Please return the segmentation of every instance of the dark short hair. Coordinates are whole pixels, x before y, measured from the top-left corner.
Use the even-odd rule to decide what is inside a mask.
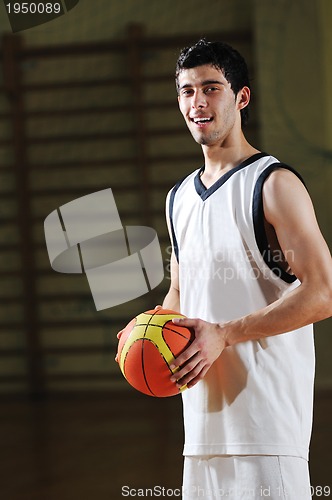
[[[225,77],[230,84],[231,88],[236,96],[241,89],[245,86],[250,87],[249,77],[247,65],[241,54],[235,49],[226,43],[219,41],[210,42],[203,38],[193,45],[182,49],[178,58],[176,66],[176,75],[175,73],[177,91],[179,91],[178,79],[179,75],[182,70],[189,69],[204,65],[211,65],[222,71]],[[246,126],[248,119],[248,105],[241,110],[241,120],[242,126]]]

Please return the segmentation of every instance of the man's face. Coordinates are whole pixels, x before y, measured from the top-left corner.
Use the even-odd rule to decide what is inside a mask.
[[[230,84],[226,79],[221,70],[209,65],[203,65],[194,68],[182,70],[178,77],[178,81],[179,93],[178,98],[180,110],[195,141],[202,145],[211,146],[217,144],[222,144],[236,129],[241,128],[241,121],[240,110],[238,104],[238,100],[235,96]]]

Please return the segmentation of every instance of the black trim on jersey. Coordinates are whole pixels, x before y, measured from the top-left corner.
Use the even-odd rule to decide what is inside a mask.
[[[304,181],[299,173],[291,167],[283,163],[276,162],[272,164],[262,172],[257,181],[254,189],[252,210],[254,230],[257,245],[264,260],[268,267],[279,277],[284,281],[288,283],[292,283],[296,281],[297,277],[294,275],[287,272],[274,260],[270,250],[264,224],[263,192],[263,187],[264,183],[270,174],[275,170],[282,168],[286,169],[294,173],[301,181],[305,185]]]
[[[179,250],[177,241],[175,233],[173,218],[173,211],[175,194],[182,183],[188,176],[186,176],[179,181],[177,183],[172,189],[170,196],[169,203],[169,215],[172,238],[173,249],[177,260],[179,263]]]
[[[261,152],[253,155],[242,162],[236,167],[230,170],[222,176],[211,186],[207,189],[201,180],[201,176],[204,171],[204,166],[202,167],[194,178],[195,188],[198,194],[204,202],[209,196],[210,196],[218,189],[234,174],[238,171],[244,168],[253,163],[259,159],[265,156],[270,156],[263,152]]]

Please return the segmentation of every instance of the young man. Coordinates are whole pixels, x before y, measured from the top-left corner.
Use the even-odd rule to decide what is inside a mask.
[[[201,145],[204,156],[204,166],[178,183],[167,196],[167,218],[173,249],[171,261],[171,286],[162,306],[182,312],[188,319],[175,321],[194,330],[195,340],[173,363],[178,370],[172,377],[180,387],[186,384],[188,389],[183,392],[185,434],[183,498],[188,499],[204,497],[214,498],[255,499],[266,497],[274,499],[306,500],[311,498],[308,468],[308,450],[311,432],[314,371],[314,352],[312,323],[332,315],[332,266],[330,253],[318,227],[310,198],[299,174],[270,155],[260,152],[248,143],[243,133],[250,96],[250,88],[246,63],[238,52],[224,43],[201,40],[197,44],[182,51],[177,63],[176,80],[180,110],[193,137]]]

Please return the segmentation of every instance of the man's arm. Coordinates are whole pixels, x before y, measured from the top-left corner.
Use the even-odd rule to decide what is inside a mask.
[[[177,312],[180,312],[179,282],[179,272],[178,263],[175,255],[173,249],[172,251],[170,262],[170,277],[171,281],[169,290],[163,302],[163,308],[167,309],[171,309]],[[169,193],[166,200],[166,218],[167,224],[170,240],[172,243],[172,234],[170,221],[169,216],[169,205],[170,193]]]
[[[169,290],[164,299],[162,307],[166,309],[170,309],[180,313],[180,298],[179,293],[178,270],[178,264],[175,256],[173,252],[172,253],[170,265],[171,278],[171,282]]]
[[[174,367],[181,366],[175,377],[181,380],[180,385],[187,384],[189,388],[202,379],[212,364],[226,347],[250,340],[254,340],[287,332],[332,316],[332,266],[331,255],[319,229],[310,197],[300,180],[288,170],[277,170],[270,175],[263,188],[263,202],[266,221],[273,226],[281,248],[293,272],[302,283],[288,294],[264,308],[242,318],[222,324],[211,324],[198,319],[188,319],[173,321],[195,329],[195,342],[175,360]]]

